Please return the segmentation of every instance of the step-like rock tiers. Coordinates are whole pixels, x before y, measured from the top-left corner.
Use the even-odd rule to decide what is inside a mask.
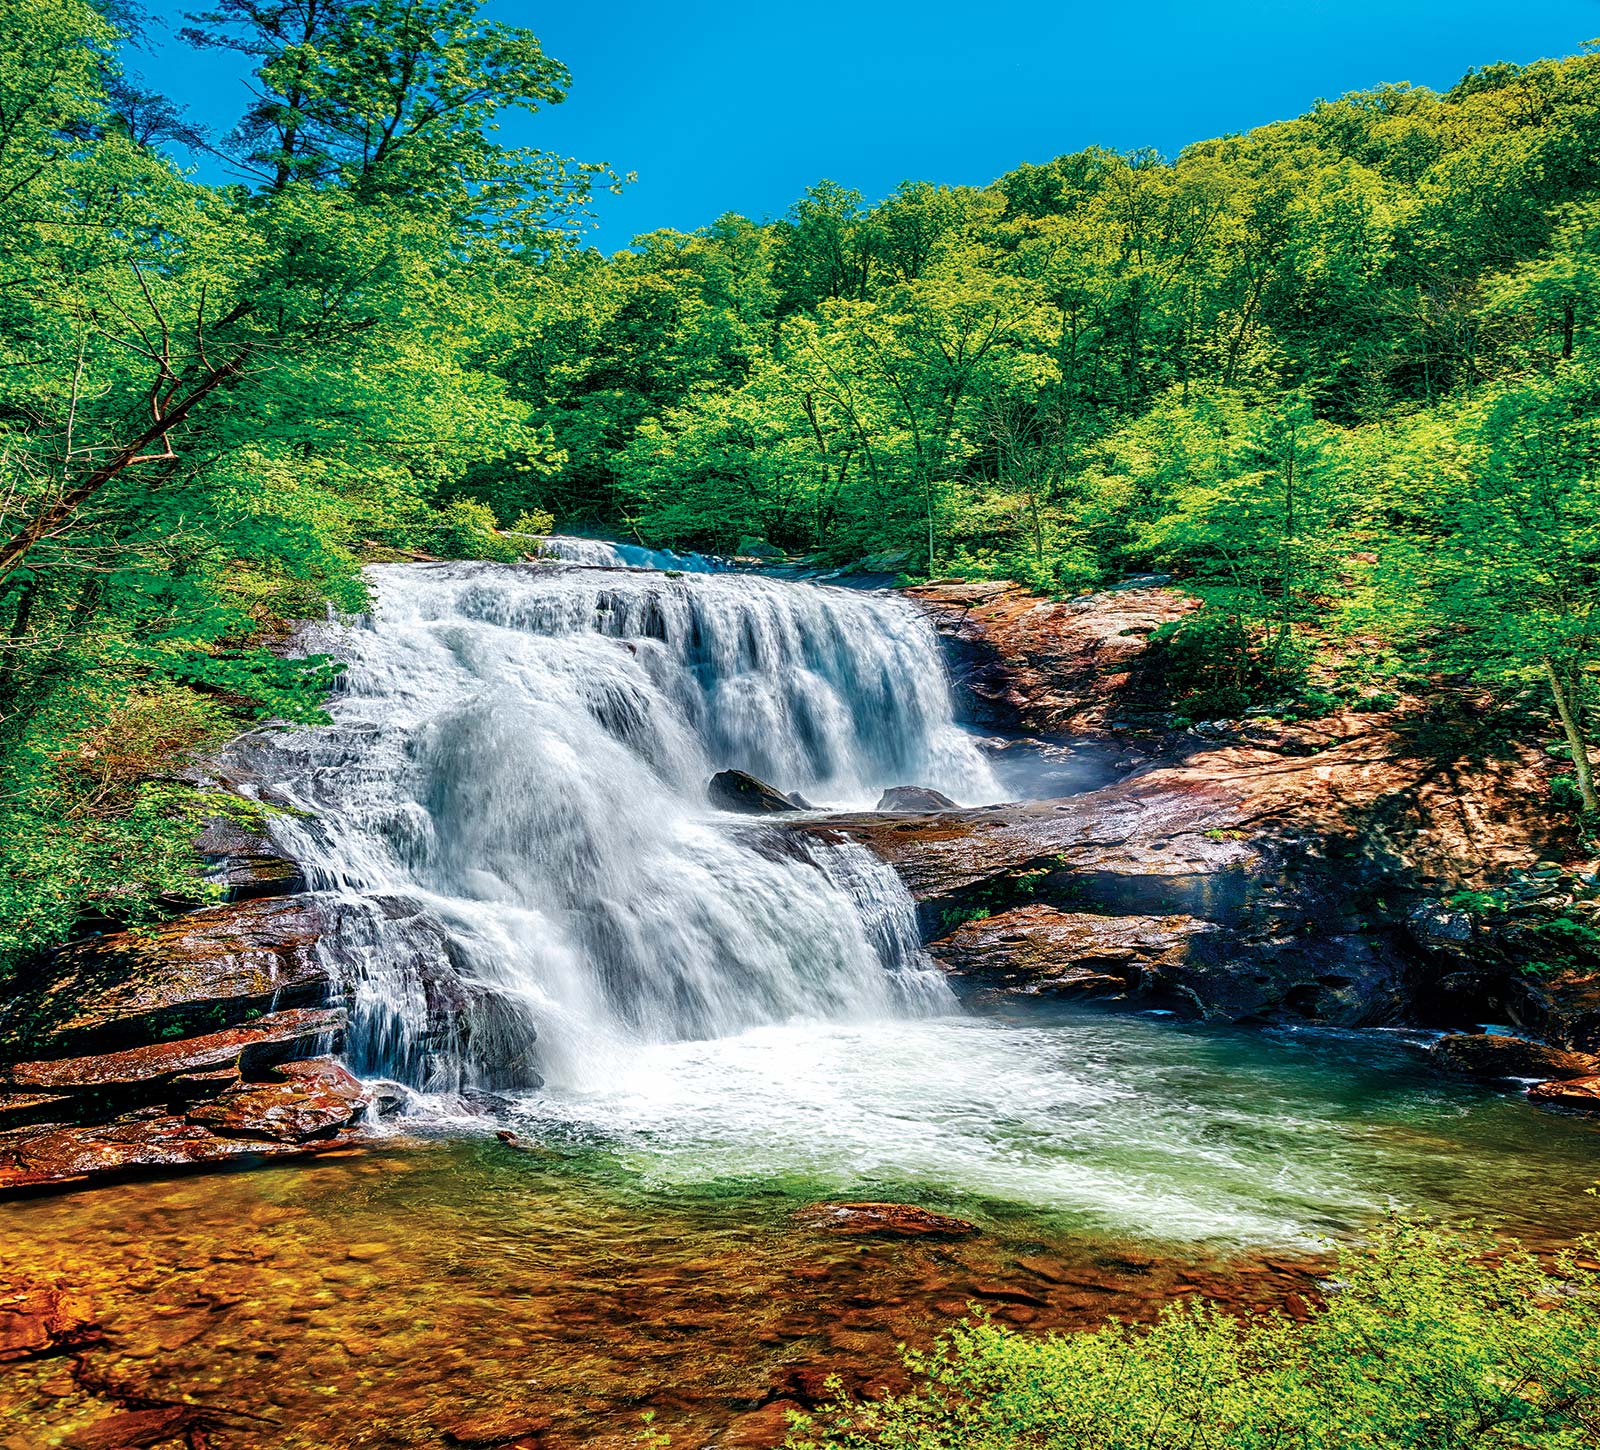
[[[123,1173],[327,1151],[349,1145],[366,1106],[366,1091],[331,1055],[341,1047],[345,1015],[314,947],[327,922],[317,897],[271,893],[278,887],[301,885],[298,871],[247,840],[243,856],[212,859],[234,899],[139,931],[109,933],[71,944],[32,971],[20,990],[0,1001],[0,1193]]]

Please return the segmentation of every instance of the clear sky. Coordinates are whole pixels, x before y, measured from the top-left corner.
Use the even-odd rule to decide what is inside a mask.
[[[612,164],[639,177],[622,197],[600,197],[594,242],[609,251],[658,226],[694,229],[731,210],[756,218],[782,215],[806,185],[826,176],[877,199],[905,179],[981,184],[1024,161],[1038,162],[1094,144],[1122,150],[1151,145],[1170,155],[1188,143],[1301,113],[1316,99],[1399,80],[1445,88],[1472,66],[1571,53],[1600,33],[1600,0],[1232,0],[1228,3],[1038,0],[812,0],[808,3],[712,0],[615,0],[569,4],[489,0],[487,14],[530,27],[574,75],[567,103],[503,129],[501,138]],[[192,117],[223,132],[242,105],[241,73],[217,52],[194,54],[172,39],[183,11],[206,8],[193,0],[152,0],[154,53],[135,60],[149,84],[188,106]]]

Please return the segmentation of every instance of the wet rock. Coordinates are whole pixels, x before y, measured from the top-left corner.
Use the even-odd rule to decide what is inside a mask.
[[[45,1092],[0,1092],[0,1130],[49,1122],[73,1115],[73,1100],[70,1095]]]
[[[176,1039],[94,1056],[15,1063],[0,1070],[0,1081],[15,1088],[60,1091],[102,1090],[124,1088],[238,1061],[247,1071],[304,1054],[319,1044],[337,1038],[346,1021],[343,1009],[293,1009],[257,1018],[253,1023],[187,1039]]]
[[[316,898],[297,896],[253,901],[205,909],[147,929],[86,939],[59,950],[28,988],[0,1002],[0,1056],[47,1051],[58,1054],[113,1050],[177,1035],[214,1030],[242,1022],[251,1011],[322,1004],[334,989],[314,949],[327,923]]]
[[[985,998],[1010,995],[1107,998],[1154,993],[1180,983],[1193,936],[1218,930],[1213,924],[1188,916],[1112,916],[1067,912],[1045,906],[1026,906],[962,924],[953,932],[929,944],[930,954],[947,970],[958,989],[976,992]]]
[[[884,791],[875,808],[879,812],[902,812],[911,813],[938,811],[958,808],[956,802],[935,789],[918,786],[897,786]]]
[[[263,1138],[222,1136],[180,1115],[136,1112],[103,1124],[0,1134],[0,1192],[65,1183],[132,1171],[205,1164],[255,1156],[277,1157],[318,1152],[347,1144],[349,1132],[293,1143]]]
[[[745,772],[737,770],[725,770],[712,777],[706,790],[710,803],[720,809],[747,814],[765,814],[794,812],[799,809],[783,792]]]
[[[1436,1063],[1447,1070],[1481,1078],[1534,1078],[1560,1080],[1580,1079],[1600,1074],[1600,1057],[1562,1049],[1514,1036],[1483,1033],[1461,1033],[1444,1037],[1431,1048],[1431,1056]]]
[[[224,887],[230,901],[295,894],[306,890],[307,882],[298,864],[279,854],[266,832],[227,817],[218,817],[210,821],[195,842],[195,850],[206,861],[208,878]]]
[[[1549,1106],[1589,1111],[1600,1112],[1600,1075],[1544,1082],[1529,1088],[1528,1096],[1531,1101]]]
[[[911,1205],[861,1200],[857,1202],[827,1202],[811,1205],[796,1212],[793,1220],[801,1226],[849,1235],[881,1235],[903,1237],[961,1237],[981,1232],[977,1225],[964,1220]]]
[[[242,1084],[187,1112],[188,1119],[223,1135],[264,1137],[292,1143],[329,1134],[355,1123],[366,1106],[366,1096],[359,1082],[341,1066],[330,1059],[286,1063],[278,1070],[283,1081]]]

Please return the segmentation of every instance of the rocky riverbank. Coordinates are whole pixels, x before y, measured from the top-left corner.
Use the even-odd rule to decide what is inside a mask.
[[[1460,718],[1424,741],[1403,712],[1352,712],[1294,724],[1267,718],[1179,729],[1167,711],[1147,644],[1152,632],[1194,607],[1180,592],[1149,582],[1068,602],[1043,601],[1009,584],[933,584],[913,591],[944,637],[965,716],[991,731],[996,761],[1032,751],[1060,783],[1056,797],[974,810],[944,809],[936,792],[890,792],[876,813],[788,820],[802,803],[776,794],[761,832],[849,836],[892,865],[917,900],[924,942],[958,989],[980,1008],[1015,999],[1066,999],[1222,1021],[1465,1028],[1468,1045],[1440,1056],[1441,1066],[1482,1076],[1550,1079],[1536,1099],[1570,1109],[1600,1102],[1600,1074],[1540,1068],[1541,1057],[1480,1046],[1526,1038],[1579,1054],[1600,1052],[1600,964],[1528,971],[1540,921],[1593,909],[1597,864],[1578,860],[1547,800],[1550,759]],[[151,1168],[322,1153],[350,1147],[369,1106],[361,1085],[337,1064],[345,1003],[315,951],[327,905],[265,838],[219,823],[199,843],[224,900],[151,929],[97,936],[57,952],[0,1005],[0,1192]],[[428,1000],[443,1033],[469,1030],[474,1009],[439,943],[429,940]],[[1462,909],[1462,891],[1499,905],[1498,918]]]
[[[1043,601],[1007,583],[943,583],[911,591],[935,615],[970,716],[1007,734],[998,744],[1013,749],[1017,737],[1069,738],[1077,749],[1098,749],[1117,778],[1066,798],[969,811],[837,819],[810,829],[841,832],[866,844],[896,868],[918,900],[930,951],[978,1002],[1013,996],[1067,996],[1235,1021],[1303,1021],[1358,1026],[1407,1022],[1467,1028],[1493,1023],[1566,1048],[1600,1048],[1600,962],[1529,970],[1540,924],[1562,912],[1592,913],[1600,893],[1600,863],[1576,858],[1576,841],[1547,801],[1551,759],[1532,745],[1504,740],[1465,709],[1443,729],[1424,730],[1403,711],[1353,712],[1293,724],[1267,718],[1178,728],[1166,709],[1147,645],[1152,632],[1194,607],[1179,591],[1145,583],[1068,602]],[[1460,895],[1475,892],[1499,910],[1498,922],[1462,909]],[[1586,1089],[1568,1088],[1545,1098],[1572,1105]]]
[[[67,947],[36,968],[0,1005],[0,1193],[160,1168],[320,1153],[350,1147],[368,1100],[362,1085],[337,1062],[345,1014],[314,950],[325,921],[317,897],[302,893],[299,871],[257,837],[218,825],[200,841],[214,876],[232,899],[149,929],[101,935]]]

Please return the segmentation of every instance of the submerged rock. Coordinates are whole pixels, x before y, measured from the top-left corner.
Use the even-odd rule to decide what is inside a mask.
[[[1509,1078],[1565,1080],[1579,1079],[1600,1074],[1600,1057],[1562,1049],[1514,1036],[1484,1033],[1459,1033],[1444,1037],[1431,1048],[1431,1055],[1436,1063],[1447,1070],[1481,1078]]]
[[[935,789],[919,786],[896,786],[884,791],[875,808],[879,812],[927,812],[959,808],[955,801]]]
[[[981,1233],[980,1227],[968,1221],[915,1206],[888,1202],[860,1201],[856,1202],[827,1202],[811,1205],[796,1212],[793,1220],[802,1226],[850,1235],[883,1235],[905,1237],[959,1237]]]
[[[765,782],[743,771],[729,769],[712,776],[707,788],[708,800],[720,809],[747,814],[762,814],[795,812],[801,809],[787,795]]]

